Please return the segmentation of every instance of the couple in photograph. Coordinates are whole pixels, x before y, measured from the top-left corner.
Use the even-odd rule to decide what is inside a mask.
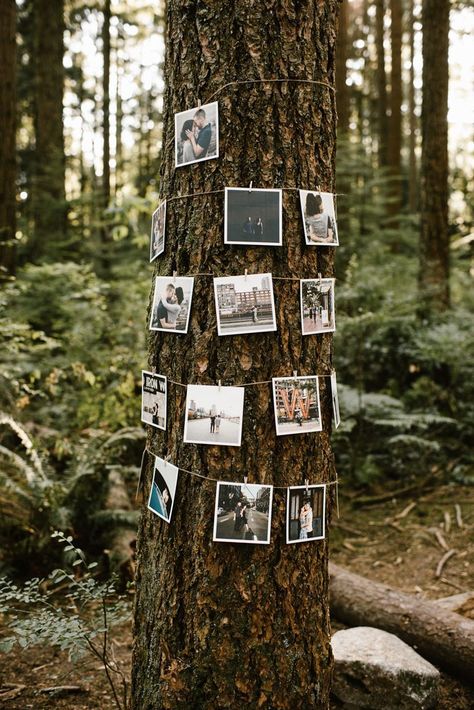
[[[300,529],[299,536],[299,540],[306,540],[313,531],[313,513],[310,498],[303,501],[303,505],[300,511],[299,520]]]
[[[259,239],[263,238],[264,230],[263,222],[261,217],[256,218],[258,219],[253,219],[249,216],[243,225],[242,230],[243,234],[247,237],[252,236],[258,237],[256,238]]]
[[[247,504],[242,501],[238,501],[236,505],[234,512],[234,531],[247,533],[249,530],[247,515]]]
[[[207,121],[206,112],[202,108],[197,110],[192,119],[185,120],[183,124],[180,136],[182,144],[182,163],[189,163],[197,160],[201,160],[207,156],[212,136],[212,130],[211,123]]]
[[[320,194],[316,194],[309,192],[306,198],[305,213],[306,236],[308,244],[325,242],[330,243],[335,241],[335,222],[329,213],[325,212],[322,198]]]
[[[221,421],[221,417],[220,416],[215,414],[211,414],[210,417],[210,433],[214,433],[219,434]]]
[[[318,314],[319,315],[321,315],[320,311],[321,311],[320,307],[310,307],[309,310],[309,318],[315,321],[316,322]]]
[[[181,287],[176,287],[172,284],[167,284],[156,309],[154,319],[156,327],[173,330],[176,330],[178,317],[181,311],[181,305],[184,300],[184,293]]]

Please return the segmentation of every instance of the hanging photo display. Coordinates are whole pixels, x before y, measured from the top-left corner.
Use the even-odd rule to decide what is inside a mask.
[[[253,274],[214,278],[214,286],[218,335],[233,335],[260,332],[273,331],[277,329],[276,323],[272,277],[271,273]]]
[[[340,418],[340,413],[338,396],[336,372],[332,371],[330,380],[332,396],[333,414],[334,424],[336,429],[339,427],[341,419]]]
[[[142,397],[141,420],[145,423],[163,430],[166,430],[167,404],[167,380],[165,376],[146,371],[142,371]]]
[[[224,233],[224,240],[225,244],[264,246],[282,246],[282,189],[225,188]]]
[[[164,250],[166,218],[166,201],[165,199],[153,213],[152,218],[150,242],[150,262],[153,262]]]
[[[270,540],[271,514],[273,493],[273,487],[269,485],[258,485],[242,483],[232,483],[217,481],[214,520],[213,540],[219,542],[226,542],[260,544],[269,544]]]
[[[182,166],[219,157],[218,103],[214,102],[175,114],[175,167]]]
[[[322,431],[322,424],[319,393],[319,382],[317,376],[299,377],[272,378],[276,431],[277,435],[288,435]]]
[[[148,503],[148,508],[158,516],[168,523],[170,522],[175,498],[179,469],[172,464],[156,456],[155,456],[153,476]]]
[[[151,314],[150,327],[151,330],[168,332],[187,333],[188,328],[194,281],[193,277],[175,277],[157,276],[155,280],[154,294]]]
[[[289,487],[287,491],[286,540],[288,544],[325,539],[326,485],[314,485]]]
[[[301,312],[302,334],[306,335],[326,333],[335,331],[335,314],[334,287],[335,279],[332,278],[316,279],[304,279],[300,280],[300,300]]]
[[[184,436],[184,442],[189,443],[215,445],[240,446],[241,441],[244,399],[244,387],[238,387],[203,385],[187,385],[187,391]]]
[[[308,191],[304,190],[299,190],[300,200],[306,243],[308,245],[320,245],[335,246],[339,245],[336,218],[335,220],[334,197],[332,193]]]

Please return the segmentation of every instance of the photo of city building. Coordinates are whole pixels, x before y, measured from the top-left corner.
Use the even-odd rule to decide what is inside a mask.
[[[317,376],[303,377],[273,378],[273,392],[276,429],[277,435],[283,435],[305,433],[321,431],[322,427],[319,393],[319,382]]]
[[[302,335],[332,332],[335,331],[335,316],[334,287],[335,279],[331,278],[326,278],[322,279],[316,278],[314,279],[303,279],[300,283],[300,299],[301,313]]]
[[[268,274],[259,274],[214,278],[214,284],[218,331],[219,335],[241,334],[246,333],[270,331],[276,330],[276,324],[273,291],[272,276]]]

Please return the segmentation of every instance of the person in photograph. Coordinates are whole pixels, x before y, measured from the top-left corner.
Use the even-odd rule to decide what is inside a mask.
[[[220,429],[221,419],[219,415],[217,415],[215,419],[215,433],[218,434]]]
[[[306,198],[305,209],[306,236],[309,243],[314,242],[333,242],[334,238],[335,228],[334,221],[330,215],[324,211],[323,201],[321,195],[312,193],[308,193]]]
[[[172,284],[167,284],[164,292],[159,302],[156,313],[156,318],[161,328],[172,329],[176,329],[176,322],[181,310],[181,305],[184,299],[184,293],[182,287],[176,287]]]
[[[242,525],[242,527],[244,535],[249,532],[249,528],[247,514],[247,504],[244,504],[241,509]]]
[[[211,123],[207,121],[205,110],[201,108],[196,111],[193,118],[193,128],[183,129],[186,137],[189,141],[192,149],[192,154],[189,160],[202,159],[206,157],[211,142],[212,132]],[[183,156],[184,162],[187,162],[184,156],[184,145],[183,147]]]
[[[153,425],[158,426],[160,426],[159,421],[159,407],[158,402],[155,402],[152,408],[152,421]]]
[[[242,229],[244,235],[249,236],[254,234],[254,229],[252,221],[252,217],[251,219],[250,215],[244,223]]]
[[[256,323],[258,322],[258,307],[256,306],[255,305],[252,309],[252,314],[253,322]]]
[[[306,498],[301,509],[299,518],[300,528],[299,539],[304,540],[308,539],[308,535],[313,532],[313,513],[310,500]]]
[[[188,133],[190,133],[195,137],[197,133],[197,130],[193,119],[189,119],[184,121],[180,136],[182,143],[182,159],[184,163],[192,162],[195,158],[193,147],[190,137],[189,138]]]
[[[264,231],[263,226],[263,222],[261,217],[258,217],[255,227],[255,232],[254,232],[258,239],[259,238],[263,238]]]
[[[210,417],[210,433],[215,433],[216,414],[211,414]]]
[[[243,523],[242,512],[242,502],[238,501],[234,510],[234,531],[239,532],[241,531]]]

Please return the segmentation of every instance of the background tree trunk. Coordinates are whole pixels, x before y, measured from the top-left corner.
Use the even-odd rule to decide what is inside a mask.
[[[393,180],[391,192],[391,202],[389,206],[389,213],[396,216],[399,212],[401,207],[401,183],[400,179],[401,169],[401,114],[402,92],[401,60],[402,42],[402,9],[401,0],[390,0],[391,18],[391,70],[390,115],[388,141],[388,163]]]
[[[447,149],[448,135],[447,112],[449,68],[448,63],[449,0],[424,0],[422,21],[423,25],[423,70],[422,129],[421,192],[421,218],[419,282],[424,314],[430,311],[438,312],[448,308],[450,303],[449,280],[448,188],[448,153]]]
[[[181,473],[173,518],[169,527],[144,508],[140,526],[132,690],[134,710],[163,708],[328,707],[331,668],[330,633],[328,607],[327,542],[285,545],[285,491],[275,492],[270,546],[212,543],[215,484]],[[169,0],[168,13],[164,108],[164,147],[161,192],[165,196],[221,189],[226,185],[265,187],[315,187],[333,190],[336,116],[334,93],[326,87],[301,84],[253,84],[229,87],[219,93],[221,158],[174,170],[174,113],[203,103],[228,81],[288,76],[334,83],[337,1],[320,3],[304,0],[296,12],[290,0],[275,0],[270,8],[247,0],[208,4]],[[278,328],[277,333],[217,337],[212,278],[196,279],[188,336],[154,334],[150,337],[149,366],[177,381],[227,384],[266,380],[279,375],[327,372],[331,366],[332,336],[301,337],[298,281],[276,281],[275,292]],[[182,443],[185,390],[170,384],[167,432],[149,432],[148,447],[158,455],[170,454],[173,463],[217,479],[269,483],[281,486],[328,481],[335,475],[330,444],[330,381],[322,380],[323,433],[276,438],[270,385],[246,388],[242,446],[238,448],[195,446]],[[332,275],[334,250],[305,248],[297,192],[284,192],[284,244],[282,248],[231,247],[223,245],[223,194],[169,202],[165,255],[157,262],[161,274],[207,272],[220,275],[271,271],[278,276]],[[144,496],[150,491],[151,468],[147,469]]]
[[[386,74],[385,64],[384,31],[384,21],[385,15],[384,0],[376,0],[375,39],[377,62],[376,72],[377,90],[378,135],[378,159],[379,167],[385,167],[387,163],[388,132]]]
[[[409,207],[409,211],[412,213],[416,212],[418,205],[418,176],[416,151],[417,141],[417,126],[416,105],[415,82],[415,32],[414,25],[415,21],[414,10],[414,0],[410,0],[409,5],[409,11],[407,24],[409,36],[410,58],[409,91],[408,101],[409,125],[409,195],[408,199]]]
[[[15,270],[15,248],[14,244],[16,229],[16,143],[15,137],[16,125],[16,4],[14,0],[5,0],[0,15],[0,74],[2,78],[0,82],[0,233],[0,270],[0,280],[5,274],[13,274]]]
[[[51,253],[60,246],[65,236],[67,216],[65,196],[65,163],[63,129],[63,98],[64,76],[63,62],[64,0],[36,0],[34,7],[35,118],[35,172],[33,186],[34,235],[29,248],[30,261],[37,261],[43,256],[46,250]]]
[[[349,130],[350,112],[349,93],[347,83],[346,85],[347,69],[346,65],[348,53],[348,0],[342,0],[339,11],[336,57],[336,74],[337,106],[338,122],[337,124],[339,135],[345,134]]]
[[[102,125],[103,138],[102,183],[102,209],[106,210],[109,206],[111,194],[110,173],[110,71],[111,49],[110,23],[111,21],[111,0],[104,0],[102,35],[103,73]],[[105,272],[108,270],[110,259],[109,231],[105,216],[103,213],[101,232],[102,267]]]

